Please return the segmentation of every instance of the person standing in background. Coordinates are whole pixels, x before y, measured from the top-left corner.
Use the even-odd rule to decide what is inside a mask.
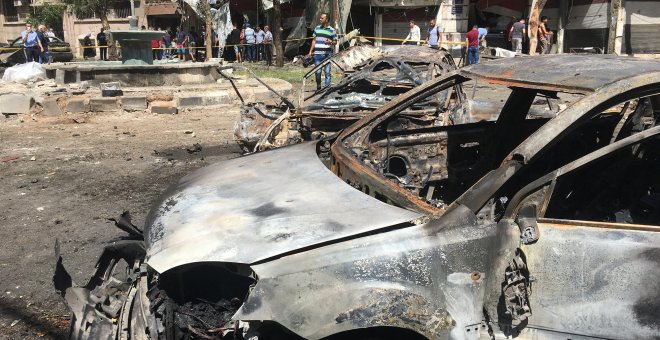
[[[477,64],[479,59],[479,37],[478,26],[474,25],[472,29],[466,35],[466,39],[465,43],[467,47],[467,65]]]
[[[193,62],[195,62],[198,60],[197,55],[198,50],[197,46],[198,40],[198,36],[193,27],[192,26],[188,34],[188,52],[190,57]]]
[[[156,60],[159,59],[159,55],[160,41],[159,39],[153,39],[155,40],[151,40],[152,58],[152,60]],[[149,31],[153,31],[154,29],[153,27],[149,27],[148,29]]]
[[[478,32],[479,36],[478,37],[480,46],[484,47],[488,47],[487,46],[486,36],[487,36],[490,29],[490,27],[486,27],[484,28],[478,28]]]
[[[516,54],[522,54],[522,44],[526,31],[525,19],[521,18],[518,22],[516,22],[512,25],[511,29],[508,33],[508,37],[512,44],[512,51],[516,52]]]
[[[96,40],[99,47],[99,60],[103,61],[107,60],[107,39],[105,31],[106,30],[102,27],[101,26],[100,31],[97,35]]]
[[[241,61],[241,50],[240,46],[241,40],[241,31],[237,26],[236,24],[233,24],[233,28],[229,35],[228,36],[227,41],[227,45],[231,45],[228,47],[234,50],[235,57],[235,61],[240,63]]]
[[[161,44],[163,48],[162,58],[165,59],[171,59],[171,53],[170,49],[171,43],[171,38],[170,27],[168,27],[163,31],[163,35],[161,39]]]
[[[267,25],[265,26],[264,27],[264,38],[263,40],[264,56],[265,59],[268,67],[272,65],[272,50],[273,36],[271,31],[270,33],[269,26]]]
[[[44,52],[44,49],[39,38],[38,33],[32,30],[31,31],[32,26],[30,23],[30,31],[26,32],[25,37],[23,40],[26,56],[26,62],[39,62],[40,54]]]
[[[320,25],[316,26],[313,33],[313,39],[308,53],[308,57],[313,56],[314,64],[317,65],[321,64],[324,60],[332,56],[333,47],[337,42],[336,30],[329,25],[329,15],[323,12],[320,16]],[[316,71],[315,75],[316,77],[317,91],[321,89],[321,72],[325,73],[325,87],[330,87],[331,83],[331,64],[327,63],[323,68]]]
[[[263,50],[264,50],[263,46],[263,42],[265,34],[263,30],[261,30],[258,26],[254,29],[256,29],[256,36],[257,56],[257,61],[261,61],[263,57]]]
[[[91,38],[91,32],[87,32],[83,39],[83,58],[85,59],[89,59],[96,56],[95,48],[92,43]]]
[[[537,34],[541,42],[540,47],[540,54],[545,54],[549,53],[551,43],[551,39],[552,33],[547,30],[547,24],[548,20],[547,16],[542,16],[540,21],[542,22],[539,25]]]
[[[41,43],[43,49],[42,50],[40,54],[40,64],[49,63],[49,57],[48,50],[49,38],[45,35],[46,31],[46,26],[44,25],[39,25],[38,28],[37,32],[38,38]]]
[[[180,28],[182,27],[177,27],[176,30],[176,54],[177,52],[179,62],[183,62],[185,61],[186,49],[186,45],[188,42],[188,35]]]
[[[411,45],[418,45],[419,42],[421,38],[420,28],[415,24],[415,20],[410,18],[409,23],[410,30],[407,36],[402,43],[402,45],[406,44]]]
[[[442,43],[442,29],[438,26],[440,25],[436,25],[436,21],[435,19],[431,19],[429,23],[429,27],[427,37],[427,43],[431,48],[435,49],[439,49]]]
[[[506,49],[508,50],[512,50],[512,43],[510,38],[508,38],[509,33],[514,23],[517,21],[515,17],[512,17],[511,16],[510,21],[507,25],[504,33],[507,37],[506,44]]]
[[[248,22],[244,25],[246,26],[245,31],[245,42],[247,45],[246,49],[247,53],[247,60],[250,62],[254,62],[256,59],[256,49],[255,45],[256,41],[256,35],[254,30]]]

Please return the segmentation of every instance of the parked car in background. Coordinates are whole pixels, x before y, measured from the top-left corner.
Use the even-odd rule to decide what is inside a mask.
[[[23,51],[23,40],[20,36],[4,47],[11,49],[4,50],[0,50],[0,65],[12,66],[18,64],[25,63],[26,61],[25,55]],[[56,37],[48,37],[49,41],[48,51],[53,62],[68,62],[74,59],[70,44]]]
[[[444,74],[394,98],[333,137],[248,155],[201,168],[173,184],[150,211],[143,231],[121,218],[117,224],[132,237],[106,246],[93,278],[84,286],[75,285],[58,256],[54,285],[72,310],[70,338],[75,339],[363,339],[395,340],[513,338],[528,339],[659,339],[660,330],[660,61],[608,56],[549,55],[494,60]],[[468,81],[506,85],[505,103],[495,120],[433,125],[420,122],[414,107],[439,94],[450,96]],[[578,95],[577,99],[552,118],[532,114],[533,104],[539,95],[555,99],[565,93]]]

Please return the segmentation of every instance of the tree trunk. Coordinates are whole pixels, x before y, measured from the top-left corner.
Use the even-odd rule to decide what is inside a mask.
[[[208,61],[212,56],[212,40],[213,42],[212,35],[212,16],[208,0],[202,0],[201,2],[203,9],[204,18],[205,26],[205,60]]]
[[[280,0],[273,0],[273,27],[272,31],[273,35],[273,41],[275,49],[276,56],[275,57],[275,66],[280,67],[284,67],[284,53],[282,43],[282,32]]]
[[[621,13],[623,5],[622,0],[611,0],[608,13],[609,14],[610,22],[608,34],[608,42],[607,49],[606,53],[611,54],[618,54],[621,52],[616,49],[617,31],[617,25],[620,24],[621,17]]]
[[[539,16],[547,0],[534,0],[532,3],[532,7],[529,19],[529,30],[528,34],[529,40],[529,55],[535,55],[538,41],[538,29],[540,21],[539,20]]]
[[[108,56],[107,56],[109,60],[118,60],[117,49],[114,39],[111,34],[108,34],[110,27],[108,19],[107,12],[101,12],[103,13],[98,13],[103,27],[106,33],[106,37],[108,48]]]

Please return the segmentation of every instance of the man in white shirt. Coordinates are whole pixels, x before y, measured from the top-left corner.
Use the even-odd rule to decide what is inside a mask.
[[[406,44],[411,45],[418,45],[419,42],[421,38],[420,29],[415,23],[415,19],[410,19],[409,22],[410,32],[402,43],[402,45]]]
[[[256,61],[261,61],[264,56],[263,55],[263,41],[265,36],[265,32],[258,26],[255,27],[256,37],[256,47],[257,45]]]
[[[267,26],[264,26],[264,36],[263,41],[264,57],[268,66],[272,65],[272,50],[273,36],[269,29],[269,25],[265,25]]]
[[[248,62],[256,62],[256,34],[254,30],[249,23],[245,23],[245,43],[247,44],[246,49],[247,58]]]

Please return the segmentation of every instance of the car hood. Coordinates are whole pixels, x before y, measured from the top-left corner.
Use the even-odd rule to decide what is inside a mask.
[[[147,247],[146,263],[160,273],[187,263],[214,261],[252,264],[308,248],[355,237],[417,218],[420,214],[386,204],[349,186],[325,167],[316,155],[316,143],[306,143],[221,162],[198,170],[186,176],[170,188],[148,216],[145,232]]]

